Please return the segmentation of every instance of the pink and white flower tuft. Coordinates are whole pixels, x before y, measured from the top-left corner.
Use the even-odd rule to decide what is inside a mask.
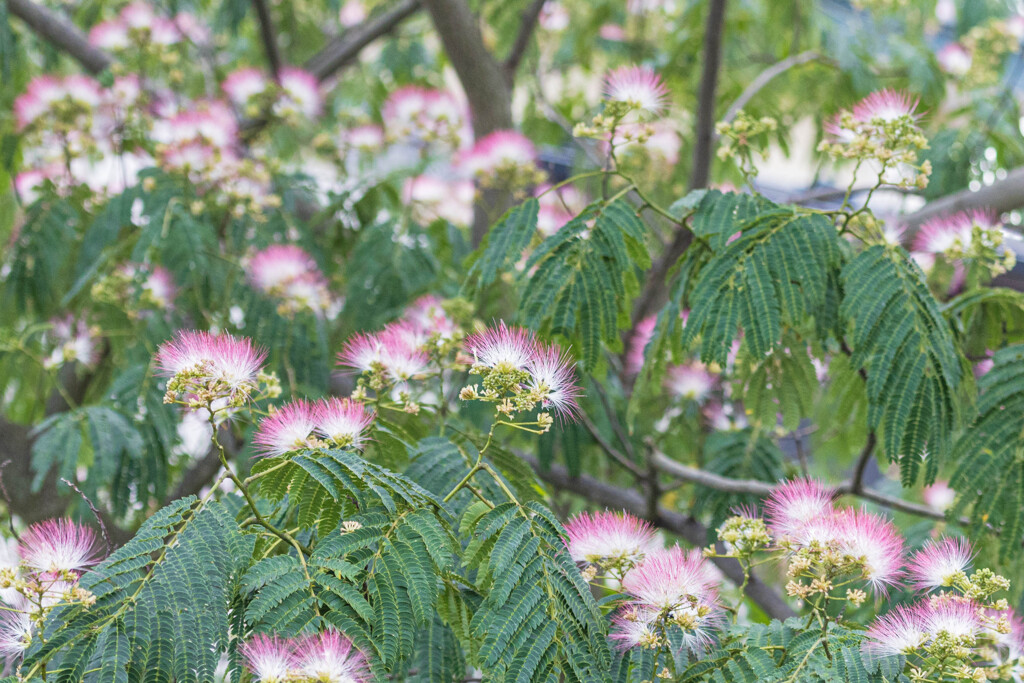
[[[308,310],[320,316],[332,308],[332,300],[327,282],[315,261],[306,251],[296,245],[273,245],[254,254],[248,262],[248,279],[255,288],[267,294],[282,300],[284,309],[289,311],[300,310]]]
[[[690,400],[701,403],[709,396],[716,384],[716,376],[708,370],[704,364],[695,361],[690,363],[671,366],[666,370],[665,386],[675,397],[686,400]]]
[[[363,403],[346,398],[329,398],[319,402],[314,406],[316,427],[316,432],[324,438],[343,446],[358,449],[363,445],[367,428],[371,425],[375,417],[375,412],[366,409]]]
[[[973,555],[973,550],[968,542],[960,538],[943,537],[939,542],[929,542],[912,557],[908,565],[908,572],[914,581],[914,586],[922,590],[927,590],[951,585],[954,579],[969,568]]]
[[[259,683],[285,683],[294,679],[292,675],[298,662],[291,642],[285,639],[260,633],[240,646],[240,653],[247,667]]]
[[[25,565],[40,572],[79,572],[100,561],[95,532],[90,528],[67,519],[54,519],[38,523],[29,527],[21,537],[19,551]]]
[[[169,378],[185,370],[196,370],[204,380],[222,381],[234,390],[256,382],[266,356],[266,351],[254,346],[249,338],[237,338],[229,334],[215,334],[203,331],[181,331],[171,340],[161,345],[156,355],[156,362],[159,373]]]
[[[666,87],[658,74],[648,67],[642,66],[628,66],[619,68],[609,73],[605,80],[605,94],[610,101],[626,103],[642,111],[655,115],[660,113],[665,107],[668,91]]]
[[[934,254],[947,253],[954,249],[964,250],[972,243],[975,225],[985,234],[1001,230],[1001,224],[995,212],[988,210],[971,210],[934,218],[923,223],[914,241],[914,250]]]
[[[777,536],[794,536],[810,521],[832,516],[834,512],[833,503],[834,492],[815,480],[807,479],[796,479],[774,487],[765,504],[765,508],[772,533]]]
[[[253,67],[244,67],[231,72],[222,82],[221,87],[230,101],[238,107],[245,108],[255,98],[265,93],[270,84],[263,71]]]
[[[3,610],[0,614],[0,656],[9,662],[21,657],[32,641],[32,621],[27,611],[13,611]]]
[[[635,565],[649,555],[664,549],[656,537],[655,531],[648,523],[625,512],[606,511],[591,513],[585,512],[578,514],[565,525],[569,552],[574,561],[606,565],[624,562]]]
[[[461,165],[472,176],[487,176],[496,174],[506,169],[517,168],[535,168],[537,153],[532,141],[517,131],[509,130],[501,130],[491,133],[478,141],[461,160]]]
[[[338,365],[354,370],[360,373],[372,371],[374,364],[381,363],[383,358],[383,342],[377,334],[357,333],[346,341],[342,350],[337,356]]]
[[[353,644],[351,640],[334,630],[328,630],[319,634],[308,637],[298,644],[296,651],[298,662],[297,670],[302,680],[321,681],[325,683],[370,683],[372,679],[365,657]]]
[[[473,356],[475,364],[491,369],[509,370],[527,370],[537,354],[537,343],[532,333],[523,328],[514,326],[508,328],[503,321],[499,321],[499,325],[468,336],[465,342],[466,349]]]
[[[318,412],[314,406],[304,400],[300,399],[284,405],[262,420],[252,441],[260,457],[274,457],[281,456],[293,451],[310,447],[310,441],[318,421]]]
[[[609,639],[614,641],[616,649],[625,650],[635,647],[648,647],[652,644],[660,641],[657,624],[658,612],[648,609],[639,609],[635,607],[627,607],[618,611],[612,618],[612,625]]]
[[[900,605],[876,620],[867,631],[863,648],[867,651],[881,655],[894,655],[909,654],[923,645],[929,639],[919,609]]]
[[[322,110],[323,98],[319,88],[319,83],[314,75],[301,69],[293,67],[285,67],[280,70],[279,81],[281,92],[281,97],[274,105],[274,112],[279,115],[286,116],[298,115],[307,118],[315,118]]]
[[[906,92],[889,89],[885,89],[871,94],[853,107],[853,116],[862,123],[869,123],[873,120],[880,119],[885,122],[891,122],[906,117],[913,121],[919,119],[921,115],[915,112],[920,100]]]
[[[943,596],[934,598],[920,604],[916,608],[918,618],[929,635],[934,638],[943,633],[953,637],[974,640],[983,630],[983,625],[979,612],[979,606],[972,601],[966,599]]]
[[[583,392],[577,384],[574,370],[575,362],[556,345],[544,345],[538,344],[533,356],[527,363],[527,370],[530,376],[526,386],[540,398],[543,409],[549,409],[562,418],[571,419],[579,412],[578,398]]]
[[[879,515],[856,509],[846,509],[836,514],[838,543],[839,547],[843,553],[861,561],[863,576],[875,591],[885,593],[888,587],[895,584],[903,574],[905,547],[903,537],[891,521]]]

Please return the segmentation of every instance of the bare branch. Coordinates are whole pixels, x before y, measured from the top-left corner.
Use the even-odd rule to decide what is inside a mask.
[[[503,66],[509,86],[514,82],[516,73],[530,43],[531,38],[537,26],[541,12],[546,0],[534,0],[524,13],[521,22],[519,30]]]
[[[274,78],[278,79],[282,64],[279,48],[277,42],[276,33],[267,0],[252,0],[258,18],[261,36],[271,72]]]
[[[908,233],[913,233],[923,223],[932,218],[964,210],[983,208],[990,208],[1001,213],[1024,207],[1024,166],[1012,170],[1002,179],[976,190],[966,189],[930,202],[918,211],[901,218],[901,222],[909,227]],[[912,235],[907,234],[904,239],[909,239]]]
[[[541,479],[556,487],[579,495],[598,505],[626,510],[678,535],[694,546],[703,547],[708,545],[708,529],[691,517],[658,507],[653,515],[648,516],[647,503],[642,495],[634,491],[619,488],[585,475],[572,478],[562,466],[554,465],[547,469],[542,468],[536,458],[526,454],[519,454],[537,473]],[[785,619],[796,614],[780,594],[752,573],[745,590],[747,596],[773,618]],[[725,575],[737,586],[743,583],[743,571],[738,562],[731,558],[713,558],[712,560]]]
[[[716,95],[721,58],[721,48],[726,4],[726,0],[711,0],[705,29],[702,76],[699,89],[695,135],[696,141],[689,185],[691,189],[705,188],[709,180],[714,136]]]
[[[755,95],[759,92],[773,79],[793,67],[821,59],[821,55],[813,51],[805,51],[782,60],[762,71],[743,91],[740,95],[729,107],[722,120],[724,122],[732,122],[739,111],[743,109]]]
[[[11,14],[20,18],[38,35],[59,48],[77,61],[88,71],[95,74],[103,71],[112,65],[114,61],[107,53],[91,45],[83,32],[68,19],[30,0],[7,0],[8,8]]]
[[[304,68],[315,76],[320,81],[324,81],[335,73],[355,60],[362,49],[378,38],[391,32],[406,19],[416,13],[420,8],[419,0],[401,0],[394,7],[351,28],[330,42],[319,52],[307,61]]]
[[[850,487],[851,493],[858,494],[864,491],[863,481],[866,468],[874,454],[874,451],[877,441],[874,431],[870,432],[856,464]]]
[[[656,468],[660,471],[686,481],[729,493],[750,494],[765,496],[774,488],[774,484],[757,480],[735,479],[716,474],[676,462],[660,451],[653,450],[652,460]]]

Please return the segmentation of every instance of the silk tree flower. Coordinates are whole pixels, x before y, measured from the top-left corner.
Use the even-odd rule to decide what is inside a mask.
[[[658,611],[628,606],[621,609],[613,616],[609,639],[613,641],[616,649],[625,650],[635,647],[656,648],[661,644],[662,638],[658,631]]]
[[[527,370],[537,351],[537,343],[532,333],[525,329],[517,326],[507,327],[503,321],[499,321],[499,325],[470,335],[465,339],[465,346],[468,353],[473,357],[475,365],[492,370],[507,372],[517,370]]]
[[[345,398],[329,398],[317,402],[314,406],[315,431],[326,440],[342,448],[361,449],[366,439],[365,433],[375,418],[375,413],[367,409],[361,402]]]
[[[240,646],[239,651],[247,668],[259,683],[286,683],[295,679],[293,675],[297,667],[298,663],[293,644],[286,639],[264,634],[258,634]]]
[[[659,75],[647,66],[625,66],[614,70],[606,76],[604,93],[609,101],[622,103],[651,115],[661,114],[665,107],[668,91]]]
[[[651,525],[626,512],[606,511],[592,513],[582,512],[567,522],[565,527],[568,538],[568,549],[573,561],[595,564],[605,567],[626,568],[634,566],[646,557],[664,549]]]
[[[916,589],[927,590],[952,585],[957,578],[963,576],[970,565],[974,554],[970,544],[962,538],[945,537],[937,542],[929,542],[912,557],[908,565],[908,572]]]
[[[943,512],[951,506],[955,502],[956,492],[949,485],[947,481],[941,480],[937,480],[933,485],[925,487],[922,491],[922,497],[925,504],[934,509]],[[977,365],[975,369],[977,373]]]
[[[859,122],[870,123],[875,120],[880,120],[887,123],[895,121],[905,117],[916,122],[921,116],[916,110],[919,102],[918,98],[912,96],[907,92],[885,89],[870,94],[853,107],[853,115]]]
[[[372,677],[364,655],[353,645],[352,641],[332,628],[316,635],[307,637],[296,646],[296,655],[298,662],[297,670],[300,678],[327,683],[372,683]]]
[[[88,368],[93,367],[99,363],[101,356],[101,339],[98,328],[91,326],[82,318],[76,318],[69,314],[65,317],[51,320],[52,330],[47,336],[47,343],[53,343],[52,353],[43,361],[44,367],[51,368],[58,367],[68,362],[76,362]]]
[[[174,300],[177,295],[177,288],[172,275],[167,269],[159,265],[126,263],[117,270],[121,276],[136,284],[143,304],[160,309],[168,309],[173,307]]]
[[[644,318],[636,324],[629,339],[625,356],[625,368],[628,374],[635,376],[640,372],[644,365],[646,346],[653,337],[657,321],[657,315],[652,315]]]
[[[951,596],[938,596],[919,604],[916,608],[918,618],[927,633],[933,639],[943,634],[971,643],[983,632],[984,628],[979,612],[979,606],[973,601]]]
[[[442,340],[450,340],[456,331],[455,322],[444,312],[441,299],[429,294],[420,297],[408,306],[403,316],[403,320],[409,324],[416,330],[428,337],[436,334]]]
[[[898,655],[909,654],[921,647],[928,641],[928,633],[920,612],[917,608],[900,605],[874,621],[867,631],[862,649],[880,655]]]
[[[20,658],[32,643],[32,622],[29,614],[25,611],[19,610],[13,611],[0,609],[0,655],[8,664]]]
[[[282,406],[261,421],[252,441],[260,457],[278,457],[297,450],[316,447],[314,432],[318,425],[318,412],[315,406],[302,399],[298,399]]]
[[[88,42],[95,47],[109,51],[116,51],[127,49],[131,44],[127,25],[118,18],[95,24],[90,30],[88,36]]]
[[[472,148],[461,156],[458,165],[466,174],[477,179],[487,186],[518,187],[525,187],[538,184],[542,179],[542,173],[537,167],[537,152],[532,142],[519,132],[511,130],[498,130],[477,141]]]
[[[922,224],[914,240],[914,251],[936,254],[945,254],[957,247],[962,247],[970,244],[972,237],[972,223],[965,212],[951,215],[935,217]]]
[[[319,115],[322,108],[323,98],[319,88],[319,82],[313,74],[295,67],[282,67],[279,76],[280,96],[273,106],[273,111],[276,115],[288,118],[297,116],[312,119]]]
[[[696,360],[689,363],[671,366],[667,369],[664,384],[673,396],[677,398],[702,403],[710,394],[717,382],[716,376],[707,370],[706,366]]]
[[[846,555],[858,559],[861,564],[863,578],[869,583],[874,590],[884,594],[890,586],[895,585],[904,573],[905,556],[905,545],[902,535],[891,521],[879,515],[856,509],[846,509],[836,514],[838,547]]]
[[[30,82],[25,92],[16,98],[13,106],[17,129],[20,131],[35,123],[45,116],[55,116],[58,112],[58,105],[64,103],[72,105],[75,109],[71,115],[89,114],[102,103],[102,91],[98,82],[90,77],[79,75],[68,76],[63,78],[48,75],[37,77]],[[79,129],[86,129],[85,122],[80,122]]]
[[[465,120],[465,108],[448,92],[428,89],[417,86],[404,86],[393,91],[384,103],[381,111],[385,131],[389,140],[408,142],[414,144],[441,143],[452,148],[459,147]]]
[[[774,487],[765,503],[765,508],[772,533],[778,537],[790,537],[797,533],[810,521],[831,518],[834,513],[833,502],[834,492],[815,480],[809,479],[795,479]]]
[[[224,392],[215,387],[215,393],[227,393],[230,401],[245,398],[255,388],[267,354],[265,350],[254,346],[249,338],[236,338],[229,334],[215,334],[203,331],[179,331],[173,339],[161,345],[156,354],[156,368],[160,375],[173,378],[184,373],[188,377],[183,390],[207,383],[218,383],[223,385]]]
[[[707,644],[712,638],[712,633],[721,621],[721,609],[717,603],[718,594],[706,562],[700,552],[688,553],[677,545],[669,549],[650,554],[644,560],[627,572],[622,581],[623,590],[633,598],[632,606],[638,610],[651,610],[681,627],[687,634],[686,644],[695,650]]]
[[[549,409],[561,418],[570,420],[576,417],[579,411],[578,398],[583,392],[577,384],[574,370],[575,362],[555,344],[548,345],[538,344],[526,367],[529,377],[525,386],[539,401],[543,409]]]
[[[308,310],[320,315],[330,308],[331,300],[327,282],[313,258],[303,249],[294,245],[273,245],[254,254],[248,261],[247,274],[250,284],[258,290],[282,300],[283,313],[301,310]]]
[[[472,220],[475,189],[471,180],[465,179],[448,179],[426,174],[406,179],[404,190],[406,201],[412,205],[413,216],[418,222],[426,224],[438,219],[446,220],[456,226],[465,226],[470,224]]]
[[[264,94],[270,85],[270,81],[266,77],[262,70],[252,67],[244,67],[229,73],[221,84],[222,89],[232,103],[244,111],[258,97]]]
[[[42,572],[80,572],[100,561],[100,554],[95,533],[91,528],[76,523],[69,519],[53,519],[31,525],[21,536],[19,552],[26,567]]]
[[[382,363],[384,343],[377,334],[357,333],[346,340],[343,349],[337,356],[337,362],[340,366],[354,370],[359,373],[371,372],[375,365]]]
[[[429,369],[429,357],[422,347],[425,339],[410,326],[399,324],[391,324],[378,334],[382,345],[380,362],[391,377],[400,381],[406,381],[424,373]]]
[[[973,58],[970,52],[962,44],[953,42],[941,47],[935,55],[941,69],[948,74],[959,77],[966,75],[971,69]]]

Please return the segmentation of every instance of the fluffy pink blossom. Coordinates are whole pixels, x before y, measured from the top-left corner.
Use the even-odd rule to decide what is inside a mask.
[[[404,191],[405,200],[412,204],[413,214],[418,222],[426,224],[438,219],[444,219],[457,226],[467,226],[472,220],[475,188],[472,181],[467,179],[455,180],[425,174],[407,179]]]
[[[697,361],[671,366],[667,369],[664,382],[667,389],[677,398],[694,401],[699,403],[704,401],[716,385],[716,376],[706,369],[705,365]]]
[[[29,527],[21,537],[19,551],[25,565],[41,572],[79,572],[98,562],[100,558],[95,532],[90,528],[67,519],[55,519],[37,523]]]
[[[568,538],[568,547],[571,557],[577,562],[601,563],[606,560],[617,561],[626,561],[634,565],[647,556],[663,549],[651,525],[625,512],[606,511],[591,513],[583,512],[568,521],[565,527]]]
[[[492,369],[501,368],[507,370],[527,370],[537,351],[537,343],[532,333],[525,329],[517,326],[507,327],[503,321],[499,321],[499,325],[470,335],[465,340],[465,348],[472,356],[476,364]]]
[[[867,639],[862,647],[867,651],[882,655],[894,655],[909,654],[923,645],[929,637],[919,611],[914,608],[900,605],[876,620],[866,632]]]
[[[253,286],[264,292],[273,293],[292,280],[312,274],[319,275],[320,271],[314,259],[303,248],[293,245],[272,245],[254,254],[248,262],[247,275]]]
[[[774,535],[783,536],[791,536],[800,531],[803,526],[813,520],[831,517],[834,513],[833,502],[834,492],[815,480],[809,479],[795,479],[774,487],[765,504],[769,525]]]
[[[477,141],[471,149],[462,157],[460,164],[470,175],[485,176],[493,174],[502,169],[513,167],[534,167],[537,155],[533,142],[519,132],[511,130],[498,130]]]
[[[94,46],[105,50],[114,51],[128,48],[131,44],[127,26],[119,19],[115,19],[98,23],[90,29],[88,37],[89,43]]]
[[[916,111],[919,100],[906,92],[889,89],[885,89],[871,94],[853,107],[853,115],[860,122],[869,123],[874,119],[880,119],[886,122],[890,122],[905,117],[915,121],[921,116]]]
[[[949,43],[937,51],[936,57],[941,69],[945,72],[954,76],[963,76],[970,70],[973,59],[971,54],[961,43]]]
[[[413,85],[400,88],[391,93],[383,105],[382,116],[385,130],[390,138],[409,141],[415,143],[440,141],[458,144],[465,121],[465,108],[448,92],[428,89]]]
[[[84,318],[76,318],[69,314],[63,317],[52,320],[52,343],[54,347],[51,355],[44,360],[44,366],[50,368],[57,367],[67,362],[77,362],[86,367],[93,367],[100,362],[102,349],[99,328],[89,325]]]
[[[244,107],[249,104],[252,99],[264,93],[270,85],[269,81],[261,70],[253,67],[244,67],[231,72],[222,82],[221,87],[231,102],[240,107]]]
[[[614,642],[616,649],[623,650],[645,645],[651,642],[656,642],[660,635],[657,620],[659,615],[657,611],[630,606],[619,610],[612,618],[612,625],[608,638]]]
[[[218,335],[203,331],[179,331],[173,339],[161,345],[156,355],[156,363],[159,374],[170,377],[186,369],[199,369],[205,379],[224,382],[234,390],[244,385],[255,383],[266,357],[266,351],[254,346],[249,338],[237,338],[227,334]]]
[[[342,144],[346,147],[364,150],[373,150],[378,149],[384,145],[384,136],[383,129],[379,126],[371,124],[356,126],[341,133]]]
[[[646,347],[653,337],[657,321],[657,315],[650,315],[638,322],[633,330],[627,345],[625,360],[625,367],[628,374],[637,375],[643,367]]]
[[[403,381],[410,379],[427,371],[429,363],[429,357],[422,347],[425,338],[408,324],[393,323],[380,332],[379,336],[382,346],[380,362],[393,378]]]
[[[644,66],[629,66],[616,69],[606,76],[604,93],[611,102],[620,102],[628,104],[650,114],[658,114],[663,111],[667,100],[668,90],[658,74],[648,67]]]
[[[925,222],[914,239],[914,250],[936,254],[946,252],[955,246],[966,247],[972,243],[974,227],[978,225],[984,233],[1001,230],[1001,224],[995,212],[988,210],[971,210],[937,217]]]
[[[973,556],[973,550],[968,542],[960,538],[945,537],[937,542],[929,542],[911,558],[908,564],[908,572],[913,581],[915,587],[925,590],[951,585],[952,580],[960,573],[968,570]]]
[[[925,504],[939,511],[944,511],[954,503],[956,495],[955,489],[950,488],[947,481],[938,480],[933,485],[925,487],[922,491],[922,496]]]
[[[102,92],[99,83],[90,77],[81,75],[73,75],[62,78],[46,75],[37,77],[30,82],[25,92],[16,98],[13,107],[17,126],[19,130],[23,129],[49,113],[56,103],[62,101],[69,101],[87,111],[99,106],[102,101]]]
[[[375,413],[367,409],[361,402],[345,398],[329,398],[317,402],[314,407],[315,431],[325,439],[343,444],[354,449],[360,449],[365,441],[365,432],[374,421]]]
[[[306,638],[297,645],[296,652],[298,663],[297,670],[302,678],[327,683],[372,683],[372,678],[365,657],[353,644],[351,640],[332,629]]]
[[[19,659],[31,643],[32,635],[32,621],[27,611],[17,611],[1,610],[0,615],[0,656],[9,662]]]
[[[562,418],[573,419],[579,411],[578,398],[582,393],[582,389],[577,384],[574,370],[575,362],[556,345],[538,344],[526,367],[529,374],[528,388],[542,397],[541,404],[544,409],[549,409]]]
[[[856,509],[846,509],[836,514],[838,526],[838,543],[841,550],[846,554],[863,561],[863,576],[874,590],[884,593],[889,586],[895,585],[904,572],[905,556],[905,545],[903,537],[891,521],[879,515]]]
[[[274,105],[274,112],[279,115],[298,115],[307,118],[314,118],[319,114],[322,108],[323,100],[319,87],[319,83],[314,75],[301,69],[293,67],[283,67],[279,75],[279,83],[281,90],[281,97]]]
[[[239,651],[247,667],[259,683],[285,683],[293,679],[292,674],[297,667],[298,661],[294,651],[293,644],[288,640],[274,636],[260,634],[255,636],[240,646]]]
[[[983,627],[978,605],[972,601],[963,599],[945,596],[947,597],[937,597],[919,604],[916,608],[918,618],[927,633],[933,638],[943,633],[955,637],[973,639],[982,633]]]
[[[252,441],[260,457],[278,457],[293,451],[309,447],[311,437],[317,426],[318,414],[315,406],[302,399],[298,399],[282,406],[261,421]]]
[[[338,365],[354,370],[360,373],[367,372],[373,369],[373,364],[382,362],[384,344],[377,334],[357,333],[349,338],[345,343],[343,349],[337,356]]]
[[[434,296],[429,294],[420,297],[410,304],[402,318],[422,334],[429,336],[436,333],[443,339],[449,339],[455,330],[455,324],[444,311],[441,300]]]

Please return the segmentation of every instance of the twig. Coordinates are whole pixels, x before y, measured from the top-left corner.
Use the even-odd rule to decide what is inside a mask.
[[[112,544],[104,521],[99,511],[90,499],[76,485],[67,479],[62,477],[60,481],[78,493],[90,509],[94,516],[98,524],[105,543],[107,556],[112,551]]]
[[[639,478],[643,478],[647,475],[633,462],[612,445],[605,440],[598,430],[596,426],[585,413],[580,413],[580,420],[585,427],[600,447],[619,464]]]
[[[391,32],[401,23],[420,9],[419,0],[401,0],[394,7],[349,29],[340,36],[334,39],[319,52],[307,61],[304,68],[315,76],[320,81],[324,81],[340,69],[354,61],[362,49],[375,40]]]
[[[722,120],[727,123],[733,121],[736,116],[748,103],[760,91],[772,80],[792,67],[821,59],[821,55],[814,51],[806,51],[789,57],[780,61],[764,70],[744,89],[740,95],[729,107]]]
[[[266,0],[252,0],[257,15],[261,36],[271,72],[275,80],[279,77],[282,63],[272,18],[269,7]]]
[[[6,0],[10,13],[24,21],[34,32],[76,60],[88,71],[95,74],[103,71],[111,66],[114,61],[107,53],[91,45],[83,32],[68,19],[30,0]]]
[[[699,90],[695,132],[695,145],[689,187],[693,189],[706,187],[710,174],[714,136],[716,95],[721,59],[721,50],[726,4],[726,0],[711,0],[706,25],[704,38],[703,69]]]
[[[507,82],[511,85],[514,81],[515,75],[529,45],[532,36],[536,28],[542,10],[546,0],[534,0],[524,13],[521,21],[519,30],[503,66]]]
[[[869,434],[866,442],[857,461],[850,487],[851,493],[860,494],[863,490],[863,479],[868,464],[872,458],[877,441],[875,433],[872,430]]]

